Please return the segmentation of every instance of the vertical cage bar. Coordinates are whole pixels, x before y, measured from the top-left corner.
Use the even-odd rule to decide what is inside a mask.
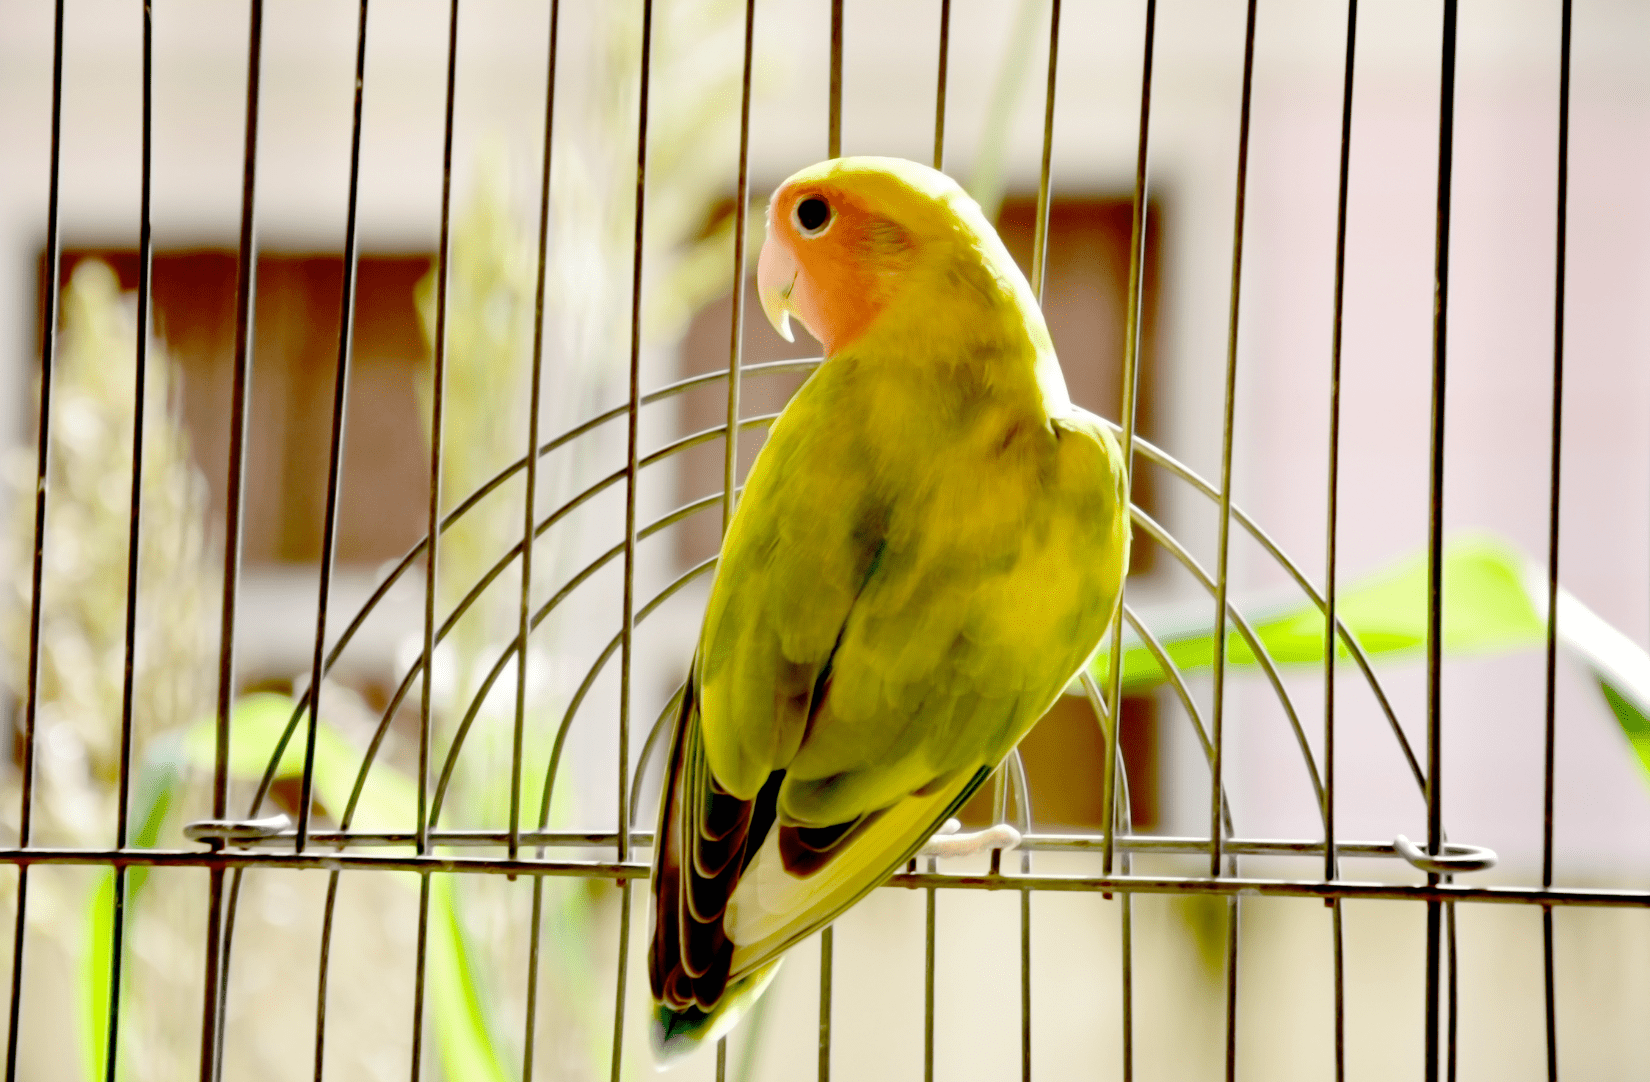
[[[143,449],[144,445],[153,248],[151,209],[152,205],[153,17],[149,0],[143,4],[139,269],[134,377],[132,456],[125,595],[123,667],[116,840],[116,849],[125,848],[129,835],[130,772],[136,665],[136,634],[142,519]]]
[[[934,1082],[935,1072],[936,982],[937,956],[937,889],[932,886],[925,888],[924,1028],[924,1082]],[[935,124],[933,168],[943,170],[950,42],[951,0],[941,0],[935,100]],[[931,856],[925,863],[928,874],[935,874],[938,869],[938,861]],[[910,870],[915,870],[916,863],[913,857]]]
[[[31,841],[36,728],[38,705],[47,513],[49,482],[52,385],[56,359],[60,294],[61,242],[59,228],[64,0],[57,0],[54,13],[53,55],[44,288],[45,302],[41,327],[41,359],[37,429],[37,451],[26,685],[23,722],[18,847],[27,848]],[[6,1082],[15,1082],[18,1059],[28,904],[28,864],[18,866],[5,1076]]]
[[[426,571],[422,632],[423,656],[419,719],[416,852],[420,855],[429,854],[429,772],[438,575],[446,353],[446,330],[451,248],[451,196],[459,16],[459,0],[450,0],[446,72],[439,246],[436,288],[436,316],[431,399],[429,491],[427,504]],[[430,885],[430,872],[420,876],[420,886],[410,1072],[411,1082],[418,1082],[421,1074]]]
[[[551,0],[547,47],[546,112],[540,199],[540,240],[535,298],[534,387],[531,398],[527,455],[529,465],[523,547],[524,556],[521,603],[525,611],[518,629],[521,653],[519,658],[516,729],[512,747],[511,850],[512,858],[519,853],[519,808],[521,745],[524,710],[526,647],[531,627],[530,588],[531,582],[530,563],[534,532],[538,448],[536,440],[542,356],[543,304],[547,274],[547,246],[554,102],[559,44],[559,0]],[[543,878],[535,875],[533,882],[525,1004],[522,1082],[531,1082],[534,1072],[540,947],[542,936]]]
[[[349,364],[353,339],[360,148],[368,0],[362,0],[359,15],[350,169],[348,188],[339,339],[331,420],[328,473],[318,591],[316,628],[308,709],[308,718],[295,847],[300,853],[306,847],[313,789],[313,766],[324,658],[325,632],[335,554],[336,524],[346,417]],[[323,953],[328,941],[323,938]]]
[[[249,3],[246,99],[244,104],[241,212],[237,254],[237,297],[234,368],[231,391],[229,453],[226,478],[224,558],[216,705],[212,811],[214,818],[223,819],[228,812],[231,721],[235,691],[235,636],[242,555],[247,413],[253,353],[256,286],[256,196],[258,130],[261,94],[263,0]],[[224,928],[222,868],[210,870],[205,968],[203,980],[201,1053],[199,1071],[202,1082],[212,1082],[219,1076],[228,951]],[[211,841],[212,851],[222,851],[221,841]]]
[[[753,74],[754,18],[755,0],[746,0],[741,97],[739,157],[736,186],[731,317],[723,472],[722,533],[727,534],[736,505],[737,467],[746,271],[746,239],[749,204],[749,140]]]
[[[324,1066],[325,1034],[330,964],[330,950],[340,873],[335,870],[329,874],[324,908],[318,969],[316,1000],[316,1017],[313,1062],[313,1082],[322,1082]]]
[[[1133,1082],[1133,962],[1132,939],[1132,894],[1126,890],[1119,893],[1120,915],[1121,961],[1120,970],[1122,1014],[1121,1020],[1122,1082]],[[1129,874],[1129,858],[1125,853],[1122,865],[1124,875]]]
[[[1456,1082],[1457,1073],[1458,1029],[1458,962],[1456,908],[1454,902],[1445,902],[1444,906],[1446,941],[1446,1077],[1449,1082]]]
[[[1343,1082],[1346,1076],[1345,1049],[1345,983],[1344,960],[1343,904],[1341,899],[1337,898],[1332,901],[1331,911],[1332,921],[1334,981],[1334,1045],[1335,1077],[1338,1082]]]
[[[1134,1003],[1133,986],[1132,894],[1127,890],[1119,892],[1120,920],[1120,981],[1122,1082],[1132,1082],[1134,1045],[1133,1036]],[[1125,835],[1132,834],[1132,808],[1125,770],[1121,776],[1116,798],[1116,811]],[[1132,856],[1126,849],[1120,856],[1119,867],[1124,877],[1132,874]],[[1086,679],[1083,684],[1092,703],[1101,699],[1092,681]]]
[[[831,1059],[831,1025],[834,942],[834,927],[828,924],[820,934],[820,975],[817,1080],[821,1082],[829,1082]]]
[[[1560,560],[1560,514],[1567,251],[1568,162],[1572,19],[1572,0],[1562,0],[1555,226],[1554,334],[1548,531],[1549,535],[1545,674],[1543,779],[1542,887],[1552,887],[1555,798],[1557,613]],[[1543,971],[1547,1074],[1551,1082],[1558,1079],[1558,1053],[1553,914],[1550,906],[1543,906]]]
[[[129,839],[131,757],[135,698],[137,613],[142,529],[142,490],[153,249],[152,225],[153,83],[153,18],[151,2],[143,3],[139,269],[134,376],[132,455],[125,600],[120,750],[118,772],[116,849],[125,849]],[[125,923],[126,867],[113,868],[113,905],[107,1029],[104,1075],[108,1082],[116,1081]]]
[[[512,737],[512,761],[509,854],[512,860],[519,856],[520,832],[520,793],[525,717],[526,671],[531,620],[532,552],[536,536],[535,528],[545,295],[546,291],[555,98],[559,53],[559,0],[550,0],[547,52],[545,111],[539,212],[540,230],[535,291],[533,365],[529,405],[529,432],[526,456],[528,470],[524,504],[523,557],[518,632],[519,650],[515,725]],[[536,1023],[543,902],[543,877],[533,876],[523,1033],[522,1082],[532,1082],[536,1047]]]
[[[521,783],[532,606],[531,597],[535,535],[545,316],[555,101],[558,56],[559,0],[550,0],[544,126],[539,207],[539,228],[534,307],[534,332],[528,410],[528,432],[525,463],[521,573],[518,614],[515,706],[512,736],[508,854],[511,861],[518,858],[520,842]],[[530,1062],[523,1069],[530,1076]]]
[[[229,458],[227,476],[223,602],[220,636],[213,799],[213,815],[220,818],[227,814],[230,719],[235,690],[235,629],[242,555],[247,415],[254,347],[253,329],[256,306],[256,167],[261,79],[263,0],[251,0],[249,15],[248,72],[245,107],[241,215],[237,257],[237,297],[235,358],[231,402]]]
[[[1324,671],[1324,764],[1325,880],[1333,880],[1338,876],[1335,831],[1335,734],[1336,648],[1335,635],[1338,595],[1338,527],[1342,359],[1346,248],[1357,24],[1357,0],[1348,0],[1338,185],[1329,408],[1328,475],[1326,505],[1326,529]]]
[[[1240,899],[1234,895],[1228,897],[1228,929],[1226,967],[1225,1040],[1224,1050],[1226,1082],[1234,1082],[1236,1077],[1239,973],[1239,945],[1241,921]]]
[[[307,842],[312,805],[314,760],[324,668],[327,617],[336,551],[337,518],[347,414],[347,396],[355,317],[356,276],[358,257],[358,201],[369,0],[362,0],[359,7],[351,143],[341,297],[341,316],[332,408],[327,486],[322,543],[304,761],[295,840],[296,851],[303,852]]]
[[[226,1042],[228,985],[238,902],[245,872],[245,868],[235,868],[230,877],[230,886],[222,920],[221,957],[217,987],[216,1011],[218,1022],[211,1051],[211,1080],[221,1079],[224,1048]],[[208,1067],[203,1064],[203,1076]]]
[[[634,646],[637,509],[639,473],[640,350],[644,251],[653,1],[643,0],[640,49],[636,187],[635,192],[629,362],[629,395],[627,413],[627,447],[618,746],[617,856],[621,862],[630,860],[632,840],[629,807],[629,734]],[[611,1068],[612,1082],[620,1082],[621,1077],[633,881],[621,881],[621,913],[616,965],[617,971]]]
[[[449,277],[452,162],[459,14],[459,0],[451,0],[449,17],[439,244],[436,289],[436,321],[433,357],[429,485],[427,497],[426,577],[422,632],[423,657],[419,719],[417,851],[421,856],[429,853],[428,793],[434,658],[435,645],[442,472],[442,455],[446,356],[446,330]]]
[[[948,79],[949,41],[951,13],[951,0],[941,0],[936,85],[935,131],[934,142],[933,167],[937,170],[944,170],[945,123],[946,103]]]
[[[629,809],[629,730],[634,641],[637,504],[639,473],[640,351],[644,226],[653,0],[643,0],[638,119],[637,176],[634,205],[633,261],[629,355],[629,396],[627,410],[627,449],[620,676],[618,750],[618,860],[628,861],[631,847]]]
[[[1428,853],[1436,855],[1443,850],[1441,697],[1442,665],[1443,513],[1445,469],[1445,406],[1452,163],[1458,0],[1444,0],[1441,50],[1439,143],[1436,218],[1428,531],[1427,725],[1428,763],[1427,773]],[[1424,1071],[1427,1082],[1437,1081],[1439,1064],[1440,959],[1442,902],[1428,902],[1425,1013]],[[1428,885],[1439,883],[1439,876],[1429,873]]]
[[[410,1077],[413,1082],[420,1082],[423,1048],[423,1023],[426,982],[429,910],[431,883],[431,873],[423,871],[420,875],[420,889],[415,960],[413,1020],[410,1057]]]
[[[1441,755],[1442,547],[1445,465],[1445,399],[1447,364],[1447,334],[1455,68],[1456,62],[1457,0],[1445,0],[1442,58],[1440,123],[1436,218],[1432,380],[1429,491],[1428,548],[1427,714],[1428,724],[1428,851],[1436,856],[1443,844]]]
[[[1052,147],[1057,86],[1061,0],[1054,0],[1051,7],[1042,145],[1030,285],[1040,306],[1043,298],[1048,233]],[[1021,1069],[1023,1082],[1030,1082],[1032,1076],[1031,901],[1029,890],[1022,890],[1020,896],[1020,971]],[[1019,791],[1019,809],[1027,832],[1031,829],[1028,790],[1023,784]],[[1021,874],[1030,874],[1029,851],[1021,851]],[[1008,788],[1006,763],[1000,784],[1000,793]],[[993,866],[1000,860],[1000,851],[993,851]],[[1018,751],[1011,753],[1018,765]]]
[[[614,1020],[610,1082],[622,1082],[622,1055],[628,970],[627,965],[630,933],[633,880],[626,879],[621,882],[621,902]]]
[[[1128,507],[1132,483],[1143,295],[1143,280],[1148,203],[1148,161],[1151,94],[1154,56],[1156,0],[1146,0],[1136,164],[1132,205],[1127,308],[1125,315],[1124,357],[1120,403],[1121,447],[1124,466],[1123,500]],[[1113,868],[1116,830],[1113,795],[1117,788],[1118,724],[1112,724],[1107,730],[1102,785],[1103,874],[1110,876]],[[1126,573],[1119,586],[1117,606],[1109,633],[1108,709],[1113,718],[1121,717],[1122,679],[1122,631],[1127,583]]]
[[[1549,1082],[1557,1082],[1559,1074],[1556,1009],[1556,978],[1554,956],[1554,936],[1553,913],[1551,906],[1542,906],[1543,940],[1544,1015],[1546,1039],[1546,1069]]]
[[[328,873],[327,890],[323,907],[323,921],[321,930],[318,957],[316,1001],[316,1019],[314,1043],[314,1082],[321,1082],[324,1068],[324,1050],[326,1031],[326,1010],[330,969],[330,953],[340,871],[334,869]],[[339,849],[344,847],[340,842]]]
[[[833,159],[841,156],[841,125],[844,0],[831,0],[828,136],[828,157]]]
[[[1031,891],[1023,888],[1020,892],[1020,966],[1021,1062],[1022,1082],[1032,1082],[1032,1032]],[[1022,874],[1029,874],[1029,853],[1022,851]]]
[[[532,1082],[534,1074],[534,1061],[536,1042],[536,1015],[539,979],[539,953],[543,904],[544,876],[532,877],[532,897],[530,925],[523,1050],[523,1063],[521,1075],[523,1082]]]
[[[1348,0],[1337,205],[1330,383],[1326,516],[1324,679],[1324,779],[1325,880],[1338,879],[1338,861],[1335,822],[1336,800],[1336,641],[1338,590],[1338,529],[1342,359],[1345,282],[1345,268],[1357,29],[1357,0]],[[1333,1023],[1335,1082],[1345,1082],[1345,1024],[1344,947],[1340,899],[1330,899],[1332,934]]]
[[[935,1048],[937,941],[937,889],[929,886],[925,891],[926,897],[925,906],[924,1019],[924,1082],[935,1082]],[[926,870],[931,875],[937,873],[937,860],[931,857],[927,859]]]
[[[1045,98],[1042,153],[1040,165],[1037,209],[1030,283],[1034,294],[1041,305],[1043,293],[1046,258],[1053,128],[1054,122],[1059,36],[1061,13],[1061,0],[1053,0],[1051,11],[1047,79]]]
[[[108,1010],[104,1066],[105,1082],[116,1082],[117,1074],[119,1016],[121,1005],[120,988],[123,975],[122,955],[124,934],[126,871],[124,865],[113,868],[113,913],[111,933],[110,986],[108,997]]]
[[[1248,0],[1246,21],[1233,234],[1233,245],[1223,417],[1218,537],[1215,581],[1214,650],[1212,664],[1212,729],[1213,755],[1210,804],[1210,876],[1220,876],[1222,851],[1221,804],[1224,762],[1225,666],[1231,512],[1231,499],[1238,341],[1246,200],[1246,191],[1257,0]],[[1234,939],[1237,913],[1233,909]]]

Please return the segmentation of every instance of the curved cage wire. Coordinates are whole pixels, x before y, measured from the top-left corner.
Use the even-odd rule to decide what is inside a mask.
[[[625,1030],[639,1023],[626,986],[635,885],[648,877],[658,776],[681,686],[644,718],[635,690],[641,632],[672,605],[692,607],[715,568],[714,557],[647,585],[641,564],[671,538],[673,527],[720,517],[724,527],[738,498],[738,449],[758,442],[777,413],[742,411],[742,388],[808,375],[819,358],[745,363],[741,339],[750,208],[749,141],[758,3],[744,4],[739,169],[734,184],[733,320],[724,370],[643,385],[644,245],[648,186],[649,54],[658,33],[653,0],[642,0],[627,399],[546,439],[537,404],[556,381],[555,358],[543,339],[560,5],[551,0],[527,441],[521,455],[450,506],[442,504],[454,102],[457,91],[459,2],[449,8],[427,523],[423,539],[384,571],[365,602],[349,613],[330,612],[349,378],[364,98],[367,79],[368,2],[358,16],[342,328],[333,401],[314,655],[307,684],[277,728],[257,781],[235,799],[231,769],[254,280],[263,2],[251,0],[228,500],[211,815],[187,826],[198,849],[138,847],[132,834],[132,655],[135,650],[143,427],[134,436],[124,709],[116,844],[110,849],[35,846],[30,833],[58,298],[64,1],[57,2],[28,687],[22,699],[18,844],[0,854],[18,868],[7,1079],[17,1077],[19,1033],[31,1023],[25,994],[30,870],[45,863],[113,868],[112,974],[107,984],[107,1077],[120,1057],[123,899],[139,869],[201,867],[209,877],[201,993],[200,1077],[219,1079],[237,960],[237,919],[246,877],[266,869],[310,869],[328,877],[320,924],[313,1077],[322,1078],[340,877],[363,872],[409,872],[420,876],[410,1055],[412,1077],[435,1072],[424,1049],[433,896],[445,876],[529,877],[520,1068],[498,1076],[533,1077],[549,876],[619,885],[611,1018],[607,1025],[611,1078],[628,1071]],[[1134,472],[1154,471],[1160,491],[1205,505],[1216,521],[1213,565],[1141,506],[1132,506],[1136,541],[1183,571],[1209,613],[1214,640],[1207,678],[1185,672],[1132,595],[1126,594],[1101,658],[1070,691],[1085,698],[1105,745],[1097,777],[1104,819],[1091,833],[1050,832],[1032,814],[1039,797],[1017,750],[994,780],[993,818],[1017,827],[1023,841],[982,869],[916,858],[886,889],[924,892],[924,1077],[934,1078],[941,892],[1017,892],[1022,1077],[1032,1078],[1034,897],[1050,891],[1099,895],[1118,908],[1120,972],[1094,979],[1117,984],[1121,1052],[1116,1073],[1132,1073],[1136,953],[1131,902],[1143,894],[1221,898],[1226,1072],[1232,1078],[1238,1056],[1240,919],[1244,898],[1318,898],[1329,907],[1336,1078],[1345,1077],[1346,975],[1342,907],[1349,902],[1389,900],[1425,907],[1425,977],[1416,991],[1424,1026],[1424,1077],[1455,1076],[1459,905],[1509,903],[1537,908],[1544,918],[1544,996],[1551,1075],[1557,1077],[1558,985],[1553,966],[1555,906],[1650,907],[1650,891],[1555,886],[1552,877],[1555,617],[1548,616],[1544,872],[1540,883],[1480,885],[1460,877],[1492,867],[1496,855],[1472,839],[1446,837],[1440,680],[1443,663],[1444,415],[1456,41],[1456,0],[1444,0],[1439,128],[1425,714],[1402,717],[1365,644],[1343,619],[1337,594],[1341,314],[1345,271],[1358,3],[1345,11],[1324,575],[1315,577],[1232,498],[1242,274],[1257,19],[1263,4],[1248,0],[1237,155],[1227,353],[1219,476],[1205,476],[1143,437],[1135,425],[1150,192],[1156,0],[1144,0],[1120,420],[1114,426]],[[1129,650],[1142,650],[1162,674],[1163,696],[1205,765],[1207,831],[1173,836],[1134,830],[1119,719]],[[347,666],[359,635],[398,590],[422,597],[419,649],[400,668],[346,778],[347,802],[326,812],[334,824],[316,823],[318,760],[334,670]],[[1276,709],[1295,759],[1279,774],[1309,791],[1317,830],[1310,838],[1245,833],[1245,811],[1228,786],[1234,659],[1245,649]],[[1336,830],[1337,785],[1359,764],[1336,763],[1336,703],[1355,693],[1370,695],[1411,788],[1385,800],[1425,807],[1427,836],[1346,838]],[[1325,627],[1321,704],[1302,702],[1302,686],[1270,651],[1253,610],[1231,590],[1233,546],[1242,543],[1268,562]],[[540,746],[529,747],[533,644],[575,604],[621,598],[594,624],[578,624],[585,651]],[[461,819],[448,802],[489,702],[512,701],[506,801],[480,824]],[[439,557],[451,533],[489,503],[520,491],[522,520],[512,540],[474,582],[441,582]],[[474,682],[446,700],[436,685],[443,648],[485,597],[513,597],[518,618],[513,639],[493,645]],[[1052,0],[1047,45],[1031,284],[1041,298],[1046,262],[1062,2]],[[697,447],[724,451],[721,489],[658,513],[639,497],[642,482]],[[398,717],[416,713],[416,816],[390,824],[365,812],[382,782]],[[571,750],[587,732],[617,735],[605,768],[614,797],[599,821],[570,825],[555,811],[591,765]],[[1571,2],[1555,22],[1564,68],[1559,93],[1556,385],[1562,374]],[[152,13],[145,4],[139,394],[149,328]],[[651,421],[691,391],[725,394],[723,423],[678,437]],[[833,935],[820,936],[817,1057],[821,1079],[828,1077],[833,1051]],[[931,46],[937,53],[933,165],[944,167],[950,0],[941,0]],[[841,149],[844,0],[831,0],[828,147]],[[615,448],[623,429],[624,460],[551,501],[541,477]],[[1559,401],[1555,392],[1548,613],[1557,612]],[[581,515],[599,510],[602,535],[591,551],[564,542]],[[1047,854],[1091,854],[1099,861],[1088,875],[1045,864]],[[294,816],[275,808],[275,788],[295,781]],[[1160,862],[1136,872],[1135,858],[1181,858],[1174,875]],[[726,1041],[717,1052],[715,1078],[727,1076]],[[1356,878],[1343,875],[1342,860],[1359,861]]]

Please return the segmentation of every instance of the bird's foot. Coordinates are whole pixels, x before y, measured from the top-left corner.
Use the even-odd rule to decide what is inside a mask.
[[[959,819],[950,818],[919,852],[920,856],[951,858],[966,856],[994,849],[1009,850],[1016,848],[1021,843],[1021,834],[1013,827],[1005,823],[999,823],[980,831],[960,834],[961,826]]]

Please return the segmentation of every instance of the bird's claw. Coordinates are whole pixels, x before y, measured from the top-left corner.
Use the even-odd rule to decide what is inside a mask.
[[[1015,848],[1021,843],[1021,835],[1015,828],[1005,823],[999,823],[980,831],[960,834],[961,825],[958,819],[952,818],[947,820],[923,848],[918,852],[920,856],[951,858],[966,856],[995,849],[1008,851]]]

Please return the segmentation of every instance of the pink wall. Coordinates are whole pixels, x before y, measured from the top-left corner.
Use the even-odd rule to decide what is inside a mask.
[[[1546,560],[1553,344],[1557,35],[1550,60],[1510,71],[1487,65],[1464,29],[1457,98],[1448,349],[1446,529],[1495,531],[1543,565]],[[1650,118],[1643,84],[1588,65],[1586,29],[1578,29],[1571,134],[1561,582],[1609,621],[1643,645],[1650,622],[1650,206],[1643,197],[1650,160]],[[1429,78],[1366,77],[1358,88],[1347,250],[1340,537],[1342,582],[1424,547],[1427,531],[1437,105],[1436,69]],[[1340,92],[1337,77],[1270,85],[1255,103],[1240,361],[1236,497],[1320,580],[1323,568],[1328,384]],[[1456,839],[1489,845],[1526,872],[1539,857],[1544,670],[1539,650],[1449,663],[1444,681],[1446,823]],[[1650,867],[1650,788],[1602,699],[1574,665],[1561,660],[1558,724],[1559,874],[1608,879]],[[1371,701],[1350,672],[1341,715],[1340,833],[1358,837],[1425,836],[1425,815]],[[1299,758],[1269,691],[1251,680],[1235,719],[1239,832],[1315,833],[1316,816],[1301,770],[1277,764]],[[1424,759],[1425,674],[1420,661],[1388,670],[1389,690]],[[1322,682],[1306,675],[1291,683],[1307,731],[1321,730]],[[1256,555],[1237,564],[1256,585],[1282,579]],[[1207,377],[1218,381],[1224,357],[1209,357]]]

